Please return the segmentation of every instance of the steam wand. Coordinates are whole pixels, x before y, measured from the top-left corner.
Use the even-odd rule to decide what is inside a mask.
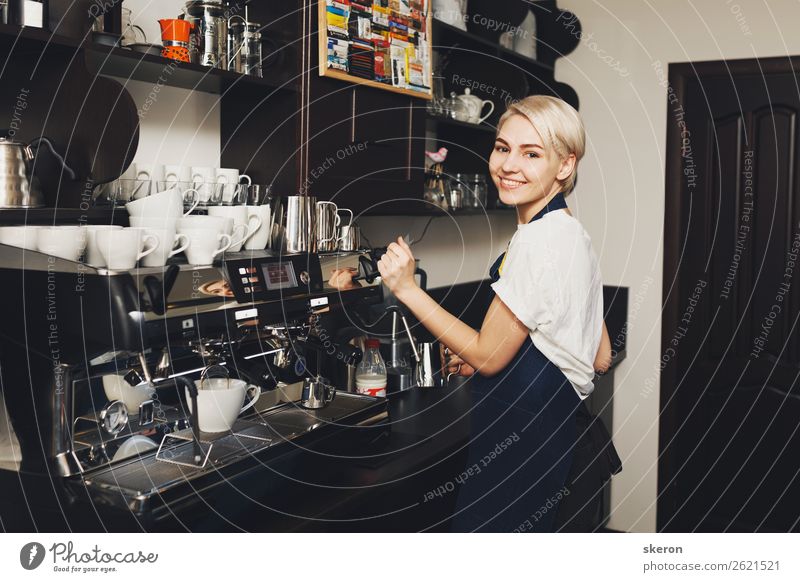
[[[202,450],[200,444],[199,429],[198,406],[197,397],[198,399],[198,391],[196,385],[188,379],[182,376],[175,376],[172,380],[178,385],[183,386],[185,390],[189,393],[192,402],[190,426],[193,438],[194,458],[196,464],[202,464]]]

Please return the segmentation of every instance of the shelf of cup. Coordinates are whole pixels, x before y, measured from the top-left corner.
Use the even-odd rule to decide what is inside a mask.
[[[132,200],[140,199],[155,193],[177,188],[183,197],[185,211],[201,210],[211,206],[228,205],[244,205],[262,196],[261,191],[268,188],[262,185],[211,183],[126,179],[119,179],[109,183],[98,185],[94,191],[94,205],[99,206],[123,206]]]

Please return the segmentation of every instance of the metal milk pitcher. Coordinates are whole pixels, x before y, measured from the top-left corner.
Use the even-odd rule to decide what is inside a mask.
[[[434,354],[439,354],[434,343],[419,343],[416,347],[416,352],[415,357],[419,356],[416,365],[415,377],[416,385],[420,387],[435,387],[439,385],[437,381],[436,374],[440,367],[434,364]]]
[[[316,239],[318,252],[332,252],[338,250],[338,229],[340,221],[338,214],[338,208],[335,203],[327,201],[321,201],[316,203]]]
[[[286,206],[286,219],[284,241],[284,251],[288,253],[310,253],[317,252],[316,240],[316,211],[317,205],[316,198],[307,196],[288,196]]]

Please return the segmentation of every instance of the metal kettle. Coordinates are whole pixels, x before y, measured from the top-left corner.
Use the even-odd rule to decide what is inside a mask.
[[[8,136],[8,131],[0,132],[0,209],[35,208],[44,206],[44,198],[38,180],[32,173],[32,163],[35,157],[35,153],[42,144],[46,145],[52,154],[62,166],[66,174],[74,181],[75,173],[67,164],[63,157],[55,151],[54,147],[48,139],[43,137],[38,138],[27,144],[14,141]]]

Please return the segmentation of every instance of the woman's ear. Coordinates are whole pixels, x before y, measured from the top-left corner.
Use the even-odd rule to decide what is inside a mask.
[[[576,163],[576,157],[574,153],[571,153],[561,161],[561,165],[558,173],[556,177],[558,180],[562,182],[571,176],[574,171]]]

